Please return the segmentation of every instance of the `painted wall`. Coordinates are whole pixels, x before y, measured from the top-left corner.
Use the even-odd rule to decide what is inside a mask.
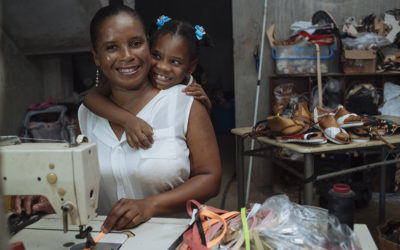
[[[28,57],[24,55],[10,38],[3,32],[2,41],[2,46],[4,65],[4,89],[2,101],[3,122],[0,135],[16,135],[22,126],[29,104],[42,103],[52,96],[58,103],[73,94],[73,81],[72,60],[70,55],[57,55],[35,56]]]
[[[233,30],[234,48],[234,73],[235,95],[235,115],[236,127],[252,126],[256,94],[257,73],[254,64],[253,52],[256,45],[260,44],[261,36],[266,33],[261,30],[262,24],[264,0],[232,0],[232,7]],[[325,10],[331,13],[340,27],[347,17],[352,16],[359,18],[373,13],[377,15],[383,14],[387,10],[395,8],[400,8],[400,1],[396,0],[296,0],[268,0],[267,17],[267,27],[275,23],[275,32],[278,39],[287,39],[290,33],[289,26],[296,21],[309,21],[314,13],[319,10]],[[259,110],[257,116],[257,120],[265,119],[268,114],[269,106],[269,91],[267,79],[270,74],[274,72],[274,62],[271,57],[270,48],[267,38],[265,41],[265,51],[263,59],[262,74],[260,91]],[[254,175],[261,180],[268,182],[270,181],[270,177],[268,168],[262,167],[257,167],[254,171],[261,171]],[[264,160],[263,162],[255,164],[265,164]]]
[[[9,38],[5,33],[3,33],[1,43],[3,55],[4,67],[4,85],[2,103],[3,123],[1,129],[1,135],[16,135],[23,122],[27,108],[30,103],[35,103],[43,100],[43,91],[42,76],[39,67],[26,58]]]

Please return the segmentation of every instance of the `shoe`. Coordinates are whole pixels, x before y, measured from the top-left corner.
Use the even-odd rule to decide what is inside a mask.
[[[292,142],[296,143],[315,144],[322,144],[327,143],[327,138],[325,138],[321,132],[308,132],[308,133],[286,136],[279,136],[275,137],[276,141],[282,143],[287,143]]]
[[[356,127],[363,126],[364,123],[361,121],[361,117],[358,115],[354,113],[352,113],[346,110],[343,105],[338,105],[337,109],[336,110],[335,118],[339,125],[343,128]]]
[[[292,135],[302,133],[304,132],[306,128],[304,124],[305,123],[299,123],[291,119],[283,117],[282,117],[278,115],[274,116],[271,116],[267,117],[267,122],[270,127],[272,132],[279,135]]]
[[[340,127],[335,118],[335,114],[317,106],[314,110],[314,121],[315,123],[314,127],[320,130],[325,136],[328,140],[337,144],[346,144],[350,143],[350,139],[349,136],[345,130]]]
[[[273,93],[274,93],[274,97],[273,112],[275,115],[280,114],[282,114],[289,104],[290,103],[290,99],[293,89],[293,84],[282,84],[275,87]]]
[[[291,118],[291,119],[299,123],[305,124],[304,125],[306,128],[307,126],[307,131],[311,126],[312,128],[312,120],[311,115],[308,108],[307,102],[304,101],[304,102],[297,103]]]
[[[354,142],[361,143],[365,143],[370,141],[370,135],[367,127],[352,127],[347,130],[348,133],[351,141]]]

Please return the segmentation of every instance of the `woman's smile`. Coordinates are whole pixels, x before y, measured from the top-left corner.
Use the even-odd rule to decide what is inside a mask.
[[[126,66],[124,67],[117,68],[117,70],[121,75],[126,76],[131,76],[136,75],[140,68],[140,66]]]

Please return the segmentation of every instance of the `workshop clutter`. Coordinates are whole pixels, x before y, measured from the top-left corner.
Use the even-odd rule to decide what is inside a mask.
[[[327,11],[318,11],[313,14],[310,22],[304,21],[297,21],[290,26],[292,33],[288,39],[280,40],[276,40],[274,30],[276,26],[272,25],[266,31],[272,51],[271,55],[276,64],[275,70],[277,74],[287,74],[316,73],[318,66],[321,73],[330,73],[342,71],[345,73],[370,73],[388,71],[400,71],[400,8],[387,11],[381,15],[371,14],[358,20],[354,17],[348,17],[343,24],[339,27],[333,17]],[[321,63],[317,66],[317,57],[319,57]],[[319,45],[319,53],[318,49],[316,45]]]
[[[68,126],[75,123],[77,106],[73,105],[57,103],[54,98],[51,97],[47,100],[38,104],[30,104],[24,119],[22,127],[20,131],[20,136],[23,142],[69,141],[70,136],[69,133]]]
[[[219,245],[219,249],[333,249],[361,249],[359,241],[353,231],[346,224],[341,224],[335,216],[329,214],[328,210],[311,206],[304,206],[291,202],[286,195],[277,195],[269,198],[262,204],[254,204],[251,208],[246,210],[243,208],[241,212],[230,212],[218,209],[191,201],[188,202],[188,215],[195,219],[192,225],[183,235],[183,240],[178,249],[216,249]],[[194,214],[194,209],[198,211],[198,215]],[[176,249],[174,244],[171,249]]]

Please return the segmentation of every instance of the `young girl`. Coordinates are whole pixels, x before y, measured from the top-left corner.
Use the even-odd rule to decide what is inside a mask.
[[[201,26],[193,26],[189,23],[177,20],[172,20],[168,17],[163,15],[157,19],[156,24],[157,28],[150,37],[150,43],[152,58],[152,67],[150,71],[150,77],[155,87],[162,89],[166,89],[178,84],[189,85],[182,91],[200,101],[206,108],[209,113],[211,112],[211,103],[201,86],[195,82],[191,74],[194,72],[197,65],[201,46],[212,46],[211,39]],[[141,148],[146,149],[150,147],[153,143],[153,134],[152,129],[146,122],[106,99],[110,92],[107,82],[101,82],[96,88],[92,88],[86,96],[84,102],[87,107],[95,113],[108,119],[124,127],[126,132],[127,140],[130,146],[135,149]]]

